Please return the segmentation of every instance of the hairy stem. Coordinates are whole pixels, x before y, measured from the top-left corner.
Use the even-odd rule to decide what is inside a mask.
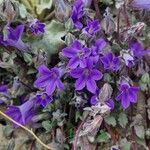
[[[98,18],[101,22],[102,18],[99,8],[98,4],[98,0],[93,0],[94,5],[96,13],[97,18]]]
[[[33,132],[34,131],[32,131],[26,127],[17,122],[1,111],[0,110],[0,115],[1,115],[10,121],[22,128],[32,135],[37,141],[37,142],[47,149],[51,150],[53,149],[49,146],[43,143]]]
[[[73,150],[78,150],[77,145],[79,134],[81,130],[83,125],[88,117],[88,114],[84,119],[79,126],[76,131],[75,138],[73,145]]]

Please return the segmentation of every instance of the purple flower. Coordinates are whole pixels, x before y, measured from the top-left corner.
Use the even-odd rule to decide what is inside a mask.
[[[31,120],[35,113],[34,109],[33,108],[34,104],[34,100],[32,99],[33,100],[29,100],[27,101],[23,104],[19,106],[8,106],[8,109],[6,110],[6,114],[12,118],[19,123],[23,125],[24,125],[28,124]]]
[[[73,78],[77,78],[75,85],[76,90],[81,90],[86,86],[88,91],[93,92],[91,93],[95,93],[97,88],[96,81],[101,79],[103,75],[102,74],[99,70],[93,68],[93,62],[89,59],[88,58],[85,62],[85,68],[77,68],[71,71],[71,75]]]
[[[114,109],[115,105],[113,100],[111,99],[110,99],[105,102],[107,106],[109,106],[111,109],[112,111]]]
[[[135,61],[134,63],[135,60],[133,54],[133,52],[131,51],[122,51],[122,54],[121,54],[124,62],[126,66],[131,67],[135,65]]]
[[[6,85],[0,85],[0,93],[7,93],[8,91],[8,86]]]
[[[124,109],[125,107],[125,109],[129,107],[131,101],[131,103],[136,103],[137,101],[137,93],[138,93],[140,89],[139,87],[131,86],[127,83],[126,82],[122,82],[119,89],[120,93],[116,98],[117,100],[121,100],[121,102]]]
[[[138,57],[138,58],[143,56],[149,53],[150,53],[150,50],[145,50],[143,46],[138,42],[133,43],[131,45],[131,49],[133,52],[134,56]]]
[[[120,62],[119,58],[114,56],[112,52],[105,54],[102,58],[101,56],[101,60],[104,66],[104,68],[109,70],[118,71],[120,67]]]
[[[97,95],[95,95],[91,97],[90,101],[91,105],[96,105],[98,102],[99,101]]]
[[[72,16],[71,17],[74,23],[76,28],[80,29],[84,26],[83,25],[81,22],[81,18],[83,17],[84,13],[84,5],[82,0],[76,0],[73,6]]]
[[[30,24],[29,26],[31,29],[33,33],[37,34],[41,34],[45,32],[45,24],[41,22],[37,19],[34,19]]]
[[[22,39],[22,35],[24,31],[24,25],[18,25],[14,30],[13,28],[8,26],[6,30],[7,30],[7,35],[4,35],[3,38],[3,44],[6,45],[12,46],[15,47],[20,50],[26,50],[28,49],[28,45],[23,42]]]
[[[100,31],[100,24],[98,20],[94,20],[94,21],[89,20],[87,23],[87,27],[83,29],[85,30],[84,31],[89,37],[97,35],[95,34]]]
[[[37,103],[43,106],[44,107],[48,106],[47,105],[53,101],[53,100],[52,96],[50,96],[45,93],[40,93],[42,94],[37,94],[36,99],[36,103]]]
[[[97,62],[98,61],[101,54],[102,54],[102,50],[106,47],[107,43],[106,42],[103,38],[98,38],[100,39],[97,39],[94,46],[92,46],[91,50],[92,48],[92,51],[93,59],[96,64]]]
[[[148,0],[134,0],[132,3],[133,8],[134,7],[146,9],[150,9],[150,1]]]
[[[75,41],[71,46],[63,49],[63,55],[69,58],[70,58],[68,65],[68,67],[73,69],[77,67],[79,65],[80,67],[84,67],[84,63],[86,58],[89,57],[91,52],[89,48],[84,47],[79,41]]]
[[[100,100],[98,98],[98,94],[97,94],[93,96],[92,96],[90,100],[91,105],[96,105]],[[114,101],[112,99],[108,99],[105,103],[108,107],[110,107],[111,110],[113,110],[115,106]]]
[[[35,81],[35,85],[39,88],[46,88],[46,92],[48,95],[52,95],[57,87],[58,88],[61,90],[65,89],[64,88],[64,85],[60,79],[62,75],[63,71],[61,68],[55,67],[51,69],[48,69],[45,65],[41,65],[38,69],[40,77],[39,75],[38,79]]]

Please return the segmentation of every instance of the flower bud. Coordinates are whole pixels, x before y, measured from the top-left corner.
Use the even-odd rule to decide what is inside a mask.
[[[55,15],[57,19],[61,22],[64,22],[68,20],[71,14],[71,8],[69,4],[65,2],[63,1],[65,0],[56,0],[54,1],[55,9]]]
[[[12,2],[12,0],[7,0],[3,1],[3,2],[0,6],[0,16],[5,20],[7,20],[8,24],[12,22],[17,16],[19,11],[17,6],[15,2]]]

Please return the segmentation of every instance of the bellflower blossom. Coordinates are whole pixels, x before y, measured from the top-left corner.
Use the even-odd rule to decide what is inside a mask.
[[[94,46],[92,46],[91,50],[92,48],[92,54],[94,63],[97,63],[98,59],[99,60],[101,53],[102,55],[102,50],[106,47],[107,43],[106,42],[103,38],[98,38],[100,39],[97,39]]]
[[[87,27],[84,28],[84,30],[85,34],[86,34],[90,37],[95,36],[98,31],[99,33],[100,29],[100,24],[98,20],[92,20],[94,21],[89,20],[87,23]]]
[[[137,103],[137,95],[140,89],[139,87],[131,86],[126,82],[122,82],[119,88],[120,93],[116,98],[117,100],[121,100],[122,105],[124,109],[128,108],[131,102],[132,103]]]
[[[0,85],[0,93],[7,93],[8,91],[8,86],[6,85]]]
[[[36,99],[36,103],[42,105],[44,107],[45,107],[50,103],[54,100],[53,99],[52,96],[50,96],[45,93],[43,93],[39,94],[41,93],[37,94]]]
[[[91,52],[89,48],[83,46],[80,42],[76,40],[71,46],[63,49],[63,55],[69,58],[70,58],[68,65],[69,68],[73,69],[77,67],[77,66],[84,67],[84,63],[86,58],[89,57]]]
[[[135,65],[135,60],[134,56],[133,51],[127,50],[122,50],[121,55],[126,66],[131,67]]]
[[[145,9],[146,9],[150,10],[150,1],[148,0],[133,0],[132,5],[134,7]]]
[[[97,88],[96,81],[97,81],[101,79],[103,75],[102,74],[99,70],[93,68],[94,66],[93,67],[93,63],[90,59],[86,59],[85,62],[85,68],[81,68],[81,67],[75,69],[71,71],[71,75],[73,78],[77,78],[75,85],[76,90],[81,90],[86,86],[88,91],[92,92],[90,93],[95,93]]]
[[[41,34],[45,32],[45,24],[41,22],[37,19],[34,19],[29,25],[29,26],[33,33],[37,34]]]
[[[8,106],[7,111],[6,109],[6,114],[19,123],[23,125],[24,125],[28,124],[31,120],[35,113],[35,110],[33,108],[34,104],[35,104],[33,99],[26,101],[25,103],[19,106]]]
[[[110,52],[106,54],[102,57],[101,56],[101,60],[104,66],[104,68],[109,70],[118,71],[120,66],[120,62],[119,58],[114,56],[112,52]]]
[[[82,0],[76,0],[73,6],[72,16],[71,17],[73,21],[76,28],[80,29],[84,26],[83,25],[81,22],[81,18],[83,17],[84,13],[84,5]]]
[[[45,65],[41,65],[38,69],[39,73],[39,77],[38,78],[35,82],[36,87],[41,88],[46,88],[46,92],[48,95],[52,95],[54,92],[57,87],[58,89],[62,90],[64,89],[64,85],[60,79],[63,74],[63,70],[61,68],[55,67],[51,69],[48,69]]]
[[[3,36],[3,42],[5,46],[7,45],[15,47],[20,50],[26,50],[28,49],[28,45],[26,44],[22,41],[22,37],[24,30],[24,25],[18,25],[15,29],[9,26],[8,26],[6,30],[7,30],[6,33],[7,31],[6,35]]]
[[[98,94],[97,94],[93,96],[92,96],[90,100],[91,105],[95,105],[99,102],[101,101],[98,99]],[[111,110],[113,110],[115,106],[114,101],[112,99],[108,99],[105,103],[106,105],[110,107]]]
[[[133,52],[134,56],[138,57],[138,58],[143,56],[149,53],[150,53],[150,50],[143,49],[145,48],[138,42],[133,43],[131,45],[131,49]]]

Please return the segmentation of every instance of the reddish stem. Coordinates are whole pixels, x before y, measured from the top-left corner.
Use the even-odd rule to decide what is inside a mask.
[[[78,127],[76,131],[75,138],[73,145],[73,150],[77,150],[77,145],[79,134],[81,130],[83,125],[88,117],[88,115],[87,115]]]
[[[101,22],[102,18],[99,8],[98,1],[98,0],[93,0],[94,5],[96,13],[96,16]]]
[[[123,8],[125,18],[127,26],[130,27],[131,26],[128,15],[126,7],[126,3],[124,3]]]

